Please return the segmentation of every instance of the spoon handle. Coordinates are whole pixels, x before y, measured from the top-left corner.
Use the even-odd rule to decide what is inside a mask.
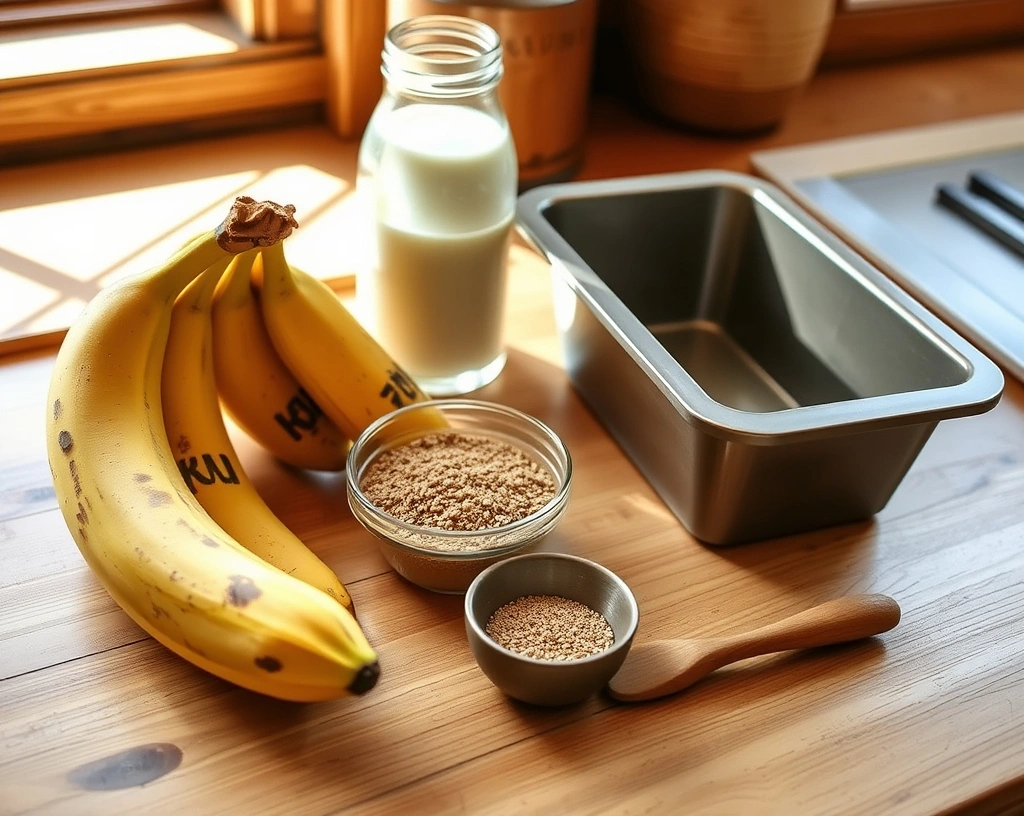
[[[893,599],[883,595],[857,595],[830,600],[781,620],[744,633],[719,639],[719,647],[716,651],[720,666],[750,657],[784,651],[836,644],[872,636],[893,629],[900,620],[900,607]]]

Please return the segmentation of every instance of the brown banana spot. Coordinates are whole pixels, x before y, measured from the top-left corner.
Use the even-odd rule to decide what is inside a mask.
[[[154,602],[151,602],[151,610],[153,614],[153,619],[156,620],[162,617],[170,617],[169,613],[165,609]]]
[[[61,430],[58,435],[58,444],[62,452],[66,454],[73,448],[73,438],[69,431],[65,430]]]
[[[219,543],[213,538],[207,535],[203,535],[201,538],[201,541],[205,546],[213,548],[219,547]]]
[[[144,473],[134,473],[132,478],[134,482],[139,483],[144,483],[148,482],[152,480],[152,476],[148,474]]]
[[[70,459],[68,464],[70,476],[71,476],[76,497],[81,496],[82,491],[81,484],[76,462],[74,459]]]
[[[155,490],[156,489],[147,491],[147,493],[149,506],[154,507],[164,506],[172,503],[173,497],[165,491]]]
[[[191,448],[191,444],[187,436],[183,434],[179,436],[179,437],[175,445],[178,451],[183,454],[187,453]]]
[[[87,526],[89,521],[85,506],[80,501],[78,504],[78,512],[76,515],[77,520],[82,527]]]
[[[53,416],[54,420],[58,420],[62,413],[62,401],[58,398],[54,400],[53,407]]]
[[[261,596],[263,593],[250,577],[242,575],[233,575],[229,577],[230,582],[226,591],[226,599],[228,604],[239,607],[244,607]]]
[[[228,215],[216,231],[218,245],[227,252],[236,254],[252,248],[270,246],[288,237],[298,224],[294,217],[295,209],[293,205],[280,205],[271,201],[258,202],[248,196],[237,196]]]
[[[185,647],[202,657],[207,657],[207,654],[201,649],[197,647],[192,644],[185,638],[183,641]]]
[[[269,673],[275,673],[279,671],[283,668],[281,661],[274,657],[269,655],[255,658],[254,662],[257,667]]]

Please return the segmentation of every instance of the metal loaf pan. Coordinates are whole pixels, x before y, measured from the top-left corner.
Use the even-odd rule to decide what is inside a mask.
[[[710,544],[734,544],[865,519],[883,508],[940,420],[986,412],[998,403],[1004,384],[999,368],[766,181],[725,171],[703,171],[611,180],[546,185],[522,194],[517,204],[517,228],[552,264],[556,317],[570,381],[680,521],[696,537]]]

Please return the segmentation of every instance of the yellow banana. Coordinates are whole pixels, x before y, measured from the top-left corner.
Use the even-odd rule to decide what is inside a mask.
[[[353,613],[352,598],[333,571],[281,522],[263,500],[242,467],[225,427],[218,399],[214,371],[211,310],[214,292],[230,259],[226,259],[208,268],[180,294],[174,303],[162,371],[161,398],[165,428],[177,466],[191,493],[228,535],[273,566],[326,592]]]
[[[67,525],[84,558],[117,603],[151,636],[193,664],[240,686],[283,699],[317,700],[364,692],[375,684],[378,673],[376,657],[352,615],[325,593],[273,567],[240,545],[217,525],[186,488],[168,443],[161,410],[161,371],[174,299],[193,278],[225,256],[285,238],[295,225],[292,208],[240,197],[221,226],[199,237],[158,268],[114,283],[92,299],[65,337],[55,361],[48,398],[46,422],[47,451],[57,497]]]
[[[400,407],[430,399],[389,356],[340,301],[325,283],[289,265],[280,242],[260,250],[255,276],[261,277],[260,301],[267,330],[275,347],[285,363],[325,412],[349,438],[354,439],[376,419]],[[446,423],[439,411],[434,416],[419,418],[417,426],[443,427]],[[396,426],[395,434],[408,429]]]
[[[213,331],[213,352],[217,389],[224,409],[240,428],[278,459],[296,467],[315,470],[336,471],[343,469],[351,442],[324,413],[287,368],[272,345],[250,283],[250,274],[257,252],[253,250],[238,256],[233,260],[217,289],[212,309]]]

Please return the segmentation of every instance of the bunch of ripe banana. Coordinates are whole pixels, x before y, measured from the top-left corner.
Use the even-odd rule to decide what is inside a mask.
[[[155,639],[202,669],[249,689],[287,700],[310,701],[363,693],[375,685],[379,673],[376,655],[353,614],[351,598],[338,577],[273,514],[244,473],[225,428],[221,404],[239,426],[280,459],[303,468],[341,469],[350,443],[371,421],[400,405],[427,398],[373,340],[325,284],[289,266],[281,243],[296,226],[293,207],[238,197],[223,224],[195,238],[159,267],[117,282],[95,297],[70,329],[58,353],[48,398],[47,439],[50,468],[65,520],[85,559],[118,604]]]

